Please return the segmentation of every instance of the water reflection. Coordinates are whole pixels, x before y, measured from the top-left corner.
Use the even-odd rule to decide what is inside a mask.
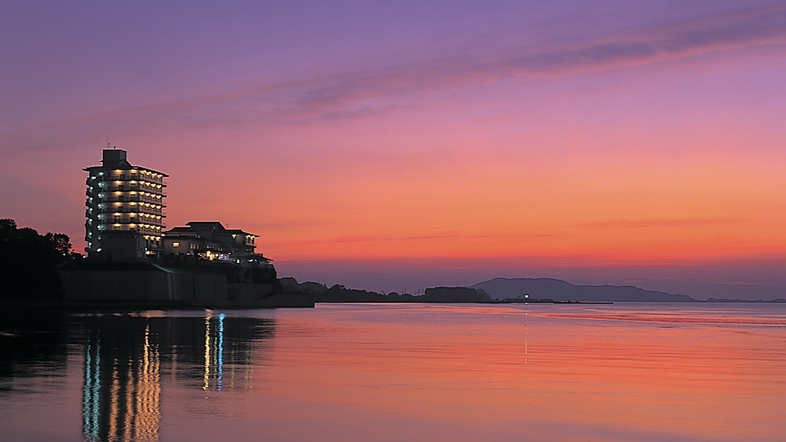
[[[413,441],[539,440],[572,441],[646,440],[782,440],[786,430],[786,305],[737,306],[689,305],[622,305],[599,306],[567,305],[505,306],[395,305],[328,305],[302,310],[231,312],[143,312],[137,314],[47,317],[36,312],[1,323],[0,387],[0,441],[96,440],[163,440],[172,441],[223,440],[228,433],[236,440]],[[273,320],[238,316],[276,316]]]
[[[131,320],[127,318],[110,316],[90,319],[85,352],[83,399],[83,430],[86,441],[121,440],[158,441],[161,416],[161,364],[158,344],[153,339],[149,322],[145,320]]]
[[[231,318],[222,313],[217,315],[208,312],[204,317],[148,317],[105,315],[85,317],[84,376],[82,408],[84,438],[88,441],[155,441],[159,439],[161,420],[162,370],[170,372],[173,380],[193,387],[198,382],[203,391],[220,391],[225,388],[251,390],[255,341],[273,337],[274,320],[253,318]]]
[[[32,378],[40,376],[63,376],[66,363],[67,345],[67,323],[63,315],[58,312],[44,310],[31,315],[18,311],[4,308],[0,313],[0,391],[13,389],[13,378]]]

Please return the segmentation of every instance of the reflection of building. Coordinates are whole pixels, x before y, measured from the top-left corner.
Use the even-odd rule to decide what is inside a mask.
[[[102,165],[84,168],[89,174],[87,180],[86,239],[88,256],[111,250],[116,260],[143,257],[158,248],[162,230],[164,226],[164,191],[166,174],[150,169],[131,165],[126,158],[126,151],[117,149],[104,149],[103,154]]]
[[[166,382],[176,382],[196,391],[245,391],[252,390],[255,358],[258,362],[269,356],[265,350],[274,334],[274,319],[239,317],[234,318],[208,312],[205,317],[180,317],[146,318],[130,316],[85,316],[86,335],[83,395],[83,433],[86,441],[158,441],[162,416],[161,412]],[[172,374],[165,379],[161,378],[161,371]],[[263,349],[255,355],[255,347]]]
[[[205,391],[238,390],[252,390],[255,353],[254,347],[272,336],[274,323],[271,319],[237,318],[226,317],[223,313],[215,315],[208,312],[204,318],[175,318],[177,326],[173,328],[173,342],[172,363],[178,370],[173,370],[175,378],[187,384]]]
[[[254,350],[253,340],[246,338],[239,338],[236,319],[229,323],[223,313],[215,316],[208,315],[204,320],[204,352],[202,382],[202,389],[206,391],[219,391],[224,389],[235,390],[251,390],[253,386]]]
[[[103,333],[100,327],[91,333],[86,347],[83,398],[83,430],[86,441],[158,441],[159,435],[161,408],[160,359],[158,345],[151,342],[150,325],[145,325],[142,342],[135,340],[123,342],[124,338],[135,338],[115,329],[110,333]]]

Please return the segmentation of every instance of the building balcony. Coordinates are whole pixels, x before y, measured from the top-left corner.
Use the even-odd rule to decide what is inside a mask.
[[[118,201],[110,204],[106,203],[97,211],[100,213],[123,212],[140,212],[160,214],[164,213],[164,207],[156,207],[152,205],[147,206],[146,205],[137,201]]]
[[[163,227],[159,225],[153,225],[149,223],[141,223],[125,221],[118,221],[114,222],[107,222],[99,225],[99,232],[124,231],[135,231],[144,234],[160,235]]]
[[[132,191],[143,192],[147,192],[158,195],[166,196],[166,194],[162,188],[147,186],[136,184],[124,184],[118,185],[112,184],[108,184],[103,186],[98,187],[104,192],[127,192]]]
[[[137,212],[152,213],[159,215],[164,213],[164,207],[157,207],[153,205],[146,206],[145,204],[134,201],[128,202],[118,202],[108,204],[104,204],[98,211],[98,213],[125,212]]]
[[[121,195],[105,194],[101,201],[108,203],[117,202],[147,202],[165,206],[162,202],[162,198],[156,198],[153,196],[148,196],[137,194],[133,195],[131,194],[125,195]]]

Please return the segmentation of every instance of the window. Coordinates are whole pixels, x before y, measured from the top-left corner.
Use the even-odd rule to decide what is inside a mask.
[[[173,242],[172,245],[174,248],[178,248],[180,245],[180,243],[178,242]]]

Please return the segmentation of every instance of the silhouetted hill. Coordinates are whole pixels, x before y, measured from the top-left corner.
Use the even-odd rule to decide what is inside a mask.
[[[490,296],[482,290],[463,287],[438,287],[425,289],[425,295],[417,296],[406,294],[399,294],[395,292],[382,294],[371,291],[353,289],[337,284],[329,288],[323,284],[315,282],[298,283],[296,279],[291,277],[286,277],[279,280],[285,291],[309,294],[315,302],[343,302],[420,303],[468,303],[491,302]]]
[[[642,302],[688,302],[696,300],[686,295],[674,295],[658,291],[647,290],[632,286],[622,286],[604,285],[600,286],[580,285],[574,285],[561,280],[548,278],[497,278],[473,285],[472,288],[485,290],[493,298],[500,299],[522,297],[526,294],[531,298],[548,298],[557,301],[583,301]]]

